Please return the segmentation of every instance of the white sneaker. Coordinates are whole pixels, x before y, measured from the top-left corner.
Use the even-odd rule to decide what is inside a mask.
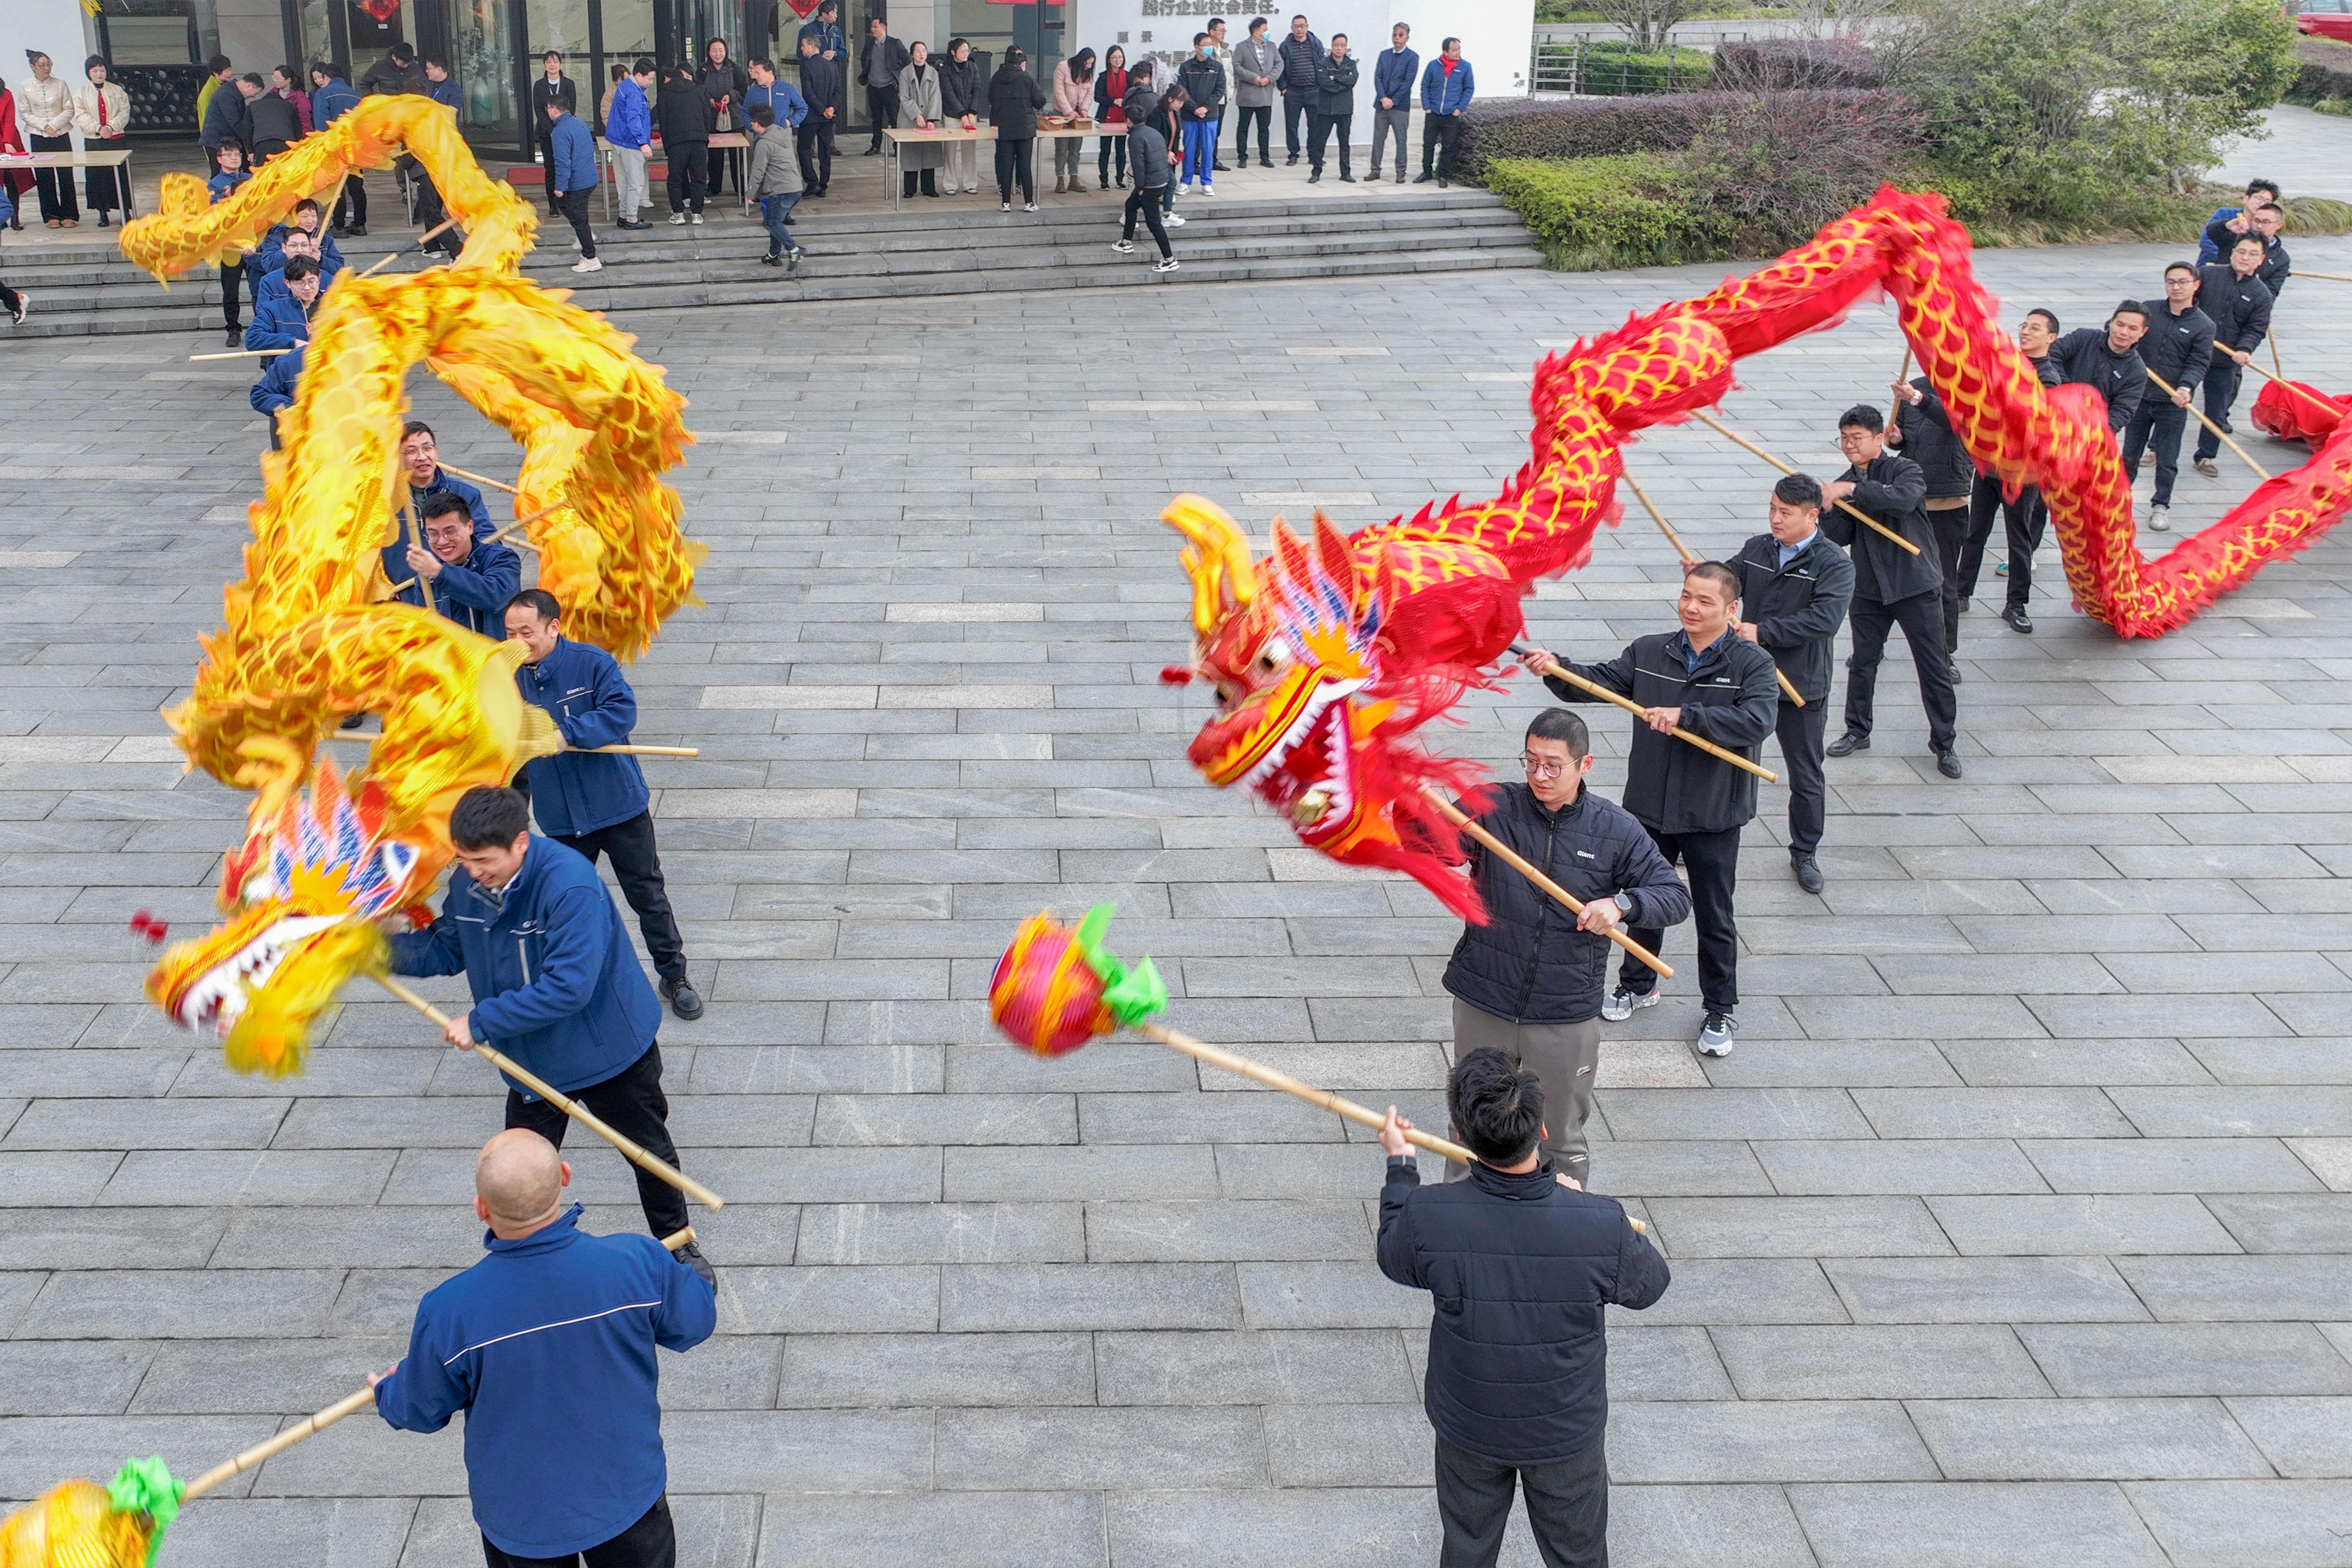
[[[1215,194],[1213,184],[1203,182],[1200,187],[1200,194],[1204,196],[1212,196]]]
[[[703,215],[698,212],[691,215],[690,223],[694,226],[701,226],[704,221]]]
[[[1010,213],[1013,209],[1009,201],[1001,203],[1000,210],[1003,213]]]
[[[1655,988],[1644,993],[1635,994],[1620,984],[1604,1000],[1601,1015],[1603,1019],[1613,1022],[1628,1019],[1635,1010],[1657,1005],[1662,998]]]
[[[1122,239],[1113,243],[1111,247],[1116,253],[1123,255],[1132,254],[1136,247],[1131,239]]]
[[[1706,1014],[1696,1044],[1700,1055],[1717,1058],[1727,1057],[1733,1052],[1736,1022],[1732,1014],[1726,1011],[1710,1011]]]
[[[688,221],[686,215],[682,213],[673,213],[668,219],[671,226],[685,226]]]
[[[2168,531],[2170,528],[2169,510],[2168,505],[2154,505],[2149,510],[2147,521],[2152,531]]]
[[[1165,226],[1171,227],[1181,227],[1186,224],[1187,219],[1181,216],[1171,212],[1165,215],[1163,220]]]
[[[978,194],[980,187],[976,184],[965,185],[962,189],[962,194],[969,195]]]
[[[1154,264],[1154,272],[1159,273],[1166,273],[1175,271],[1179,266],[1178,259],[1172,255],[1162,258]]]
[[[1024,211],[1029,213],[1037,213],[1040,209],[1039,205],[1033,200],[1028,202],[1024,205]]]
[[[600,258],[584,258],[572,266],[571,270],[576,273],[593,273],[603,270],[603,263]]]

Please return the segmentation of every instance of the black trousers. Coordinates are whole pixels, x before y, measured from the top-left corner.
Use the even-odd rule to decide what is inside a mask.
[[[226,262],[220,268],[224,325],[229,331],[241,331],[243,308],[242,294],[247,269],[243,260]]]
[[[1924,592],[1889,605],[1859,596],[1853,601],[1849,620],[1853,639],[1844,715],[1846,730],[1867,736],[1873,729],[1874,685],[1890,628],[1900,626],[1910,649],[1928,723],[1931,748],[1940,751],[1953,746],[1956,734],[1956,693],[1944,642],[1944,616],[1939,595]]]
[[[664,1497],[624,1533],[582,1552],[557,1558],[522,1558],[505,1552],[483,1538],[483,1547],[488,1568],[574,1568],[584,1557],[586,1568],[676,1568],[677,1547],[671,1514]]]
[[[2202,384],[2202,398],[2205,416],[2224,433],[2234,433],[2234,426],[2229,416],[2240,388],[2244,371],[2235,362],[2216,350]],[[2218,456],[2221,442],[2212,430],[2202,426],[2193,453],[2197,460],[2210,460]]]
[[[1960,559],[1965,551],[1970,522],[1970,511],[1965,501],[1959,506],[1927,510],[1935,542],[1942,580],[1940,595],[1945,627],[1945,647],[1948,656],[1956,654],[1959,644]]]
[[[658,974],[665,980],[682,981],[687,973],[682,940],[667,896],[650,810],[619,823],[582,835],[549,837],[595,863],[600,852],[610,858],[625,900],[638,916],[641,930]]]
[[[1131,189],[1124,206],[1122,237],[1128,241],[1133,238],[1139,215],[1144,219],[1162,258],[1171,255],[1171,248],[1160,211],[1161,190],[1158,188],[1139,186]]]
[[[900,99],[899,90],[895,85],[879,89],[869,85],[865,89],[872,131],[868,152],[878,153],[882,145],[882,129],[896,125]]]
[[[2152,446],[2155,458],[2155,483],[2150,505],[2169,506],[2178,472],[2180,445],[2189,416],[2188,410],[2160,395],[2151,386],[2124,433],[2121,461],[2128,478],[2136,482],[2143,455]]]
[[[1312,118],[1317,94],[1314,89],[1296,89],[1286,87],[1282,89],[1286,151],[1293,161],[1302,153],[1302,126]]]
[[[1235,163],[1240,164],[1247,162],[1246,145],[1253,121],[1256,126],[1261,163],[1270,163],[1270,139],[1273,112],[1272,104],[1255,106],[1240,106],[1236,111],[1237,126],[1235,150]]]
[[[592,259],[596,257],[596,249],[590,226],[590,204],[592,193],[586,189],[565,192],[557,203],[558,210],[570,223],[579,241],[583,258]]]
[[[1117,177],[1123,182],[1127,175],[1128,154],[1127,138],[1121,136],[1106,136],[1099,139],[1097,164],[1098,172],[1098,184],[1108,183],[1113,177],[1113,164],[1115,156]]]
[[[708,188],[708,150],[706,142],[681,142],[667,148],[666,194],[672,214],[686,211],[690,199],[691,210],[698,215],[703,209]]]
[[[656,1157],[680,1169],[675,1146],[666,1127],[667,1100],[661,1086],[662,1063],[656,1040],[629,1067],[602,1082],[569,1092],[569,1097]],[[669,1236],[688,1224],[686,1199],[676,1188],[633,1164],[641,1205],[651,1233],[657,1237]],[[508,1129],[526,1128],[537,1131],[561,1149],[572,1119],[551,1103],[509,1089],[504,1122]]]
[[[1708,833],[1665,834],[1643,825],[1669,864],[1684,865],[1693,900],[1702,1002],[1708,1010],[1728,1012],[1737,1008],[1737,932],[1734,906],[1740,831],[1738,826]],[[1645,994],[1656,984],[1656,973],[1626,953],[1619,968],[1619,984],[1636,994]],[[1664,957],[1664,928],[1627,927],[1629,938]]]
[[[1025,205],[1034,203],[1034,138],[1000,139],[995,142],[994,169],[1002,203],[1009,203],[1016,179]]]
[[[1961,594],[1973,595],[1996,515],[2002,520],[2010,568],[2007,579],[2006,605],[2022,609],[2030,601],[2033,553],[2039,548],[2049,516],[2037,487],[2025,486],[2014,501],[2002,499],[2000,480],[1979,474],[1971,493],[1969,536],[1959,564]]]
[[[44,221],[79,219],[80,215],[70,167],[43,167],[35,171],[40,212]],[[26,145],[31,153],[56,152],[69,153],[74,150],[71,136],[28,136]]]
[[[1450,177],[1458,156],[1462,122],[1459,113],[1447,115],[1425,113],[1423,117],[1423,174],[1433,172],[1441,177]]]
[[[1598,1438],[1583,1452],[1550,1465],[1515,1467],[1467,1453],[1438,1437],[1435,1444],[1435,1481],[1443,1533],[1439,1568],[1491,1568],[1498,1560],[1516,1484],[1524,1493],[1530,1531],[1546,1568],[1607,1568],[1608,1480],[1604,1439]]]
[[[1790,789],[1788,818],[1790,854],[1812,855],[1819,847],[1825,822],[1824,740],[1828,720],[1827,693],[1801,708],[1784,700],[1780,705],[1775,727]]]
[[[562,216],[560,203],[554,194],[553,178],[555,167],[551,137],[542,130],[537,140],[537,148],[545,180],[545,189],[550,216]]]
[[[348,227],[365,227],[367,223],[367,199],[363,178],[361,174],[353,174],[346,177],[339,190],[332,222],[333,227],[339,231]]]
[[[1310,158],[1313,170],[1319,173],[1324,166],[1327,143],[1332,132],[1336,130],[1339,141],[1338,161],[1341,176],[1351,176],[1349,146],[1352,116],[1326,116],[1318,113],[1311,117],[1311,137]]]
[[[730,147],[711,147],[708,155],[708,190],[713,199],[724,193],[727,172],[731,168],[734,172],[736,189],[739,196],[742,195],[743,150]]]
[[[128,180],[122,166],[88,168],[85,173],[85,199],[88,208],[104,214],[118,208],[129,210]],[[94,152],[120,151],[127,142],[127,136],[107,140],[92,137],[87,139],[89,150]]]
[[[804,187],[811,194],[821,194],[829,183],[835,137],[835,123],[815,118],[814,109],[811,117],[796,132],[796,149]]]

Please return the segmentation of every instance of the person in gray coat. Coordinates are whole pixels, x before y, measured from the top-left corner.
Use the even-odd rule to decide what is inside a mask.
[[[918,41],[909,47],[909,62],[898,75],[898,127],[920,132],[939,130],[945,116],[941,75],[929,61],[927,44]],[[903,141],[897,145],[902,176],[902,195],[914,195],[919,187],[925,197],[938,197],[937,172],[947,164],[946,143]]]
[[[1276,46],[1267,38],[1267,21],[1260,16],[1250,21],[1247,38],[1234,49],[1231,64],[1237,125],[1235,161],[1240,167],[1248,164],[1246,144],[1253,121],[1257,127],[1260,166],[1271,168],[1270,134],[1273,107],[1279,97],[1283,64]]]
[[[790,236],[791,214],[805,190],[790,130],[776,125],[772,107],[766,103],[753,104],[746,113],[747,133],[752,141],[744,176],[745,195],[761,204],[770,248],[760,259],[763,265],[780,265],[787,259],[794,269],[803,254]]]

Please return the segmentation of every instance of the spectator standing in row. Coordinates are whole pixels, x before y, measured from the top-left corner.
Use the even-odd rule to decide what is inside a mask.
[[[1187,96],[1181,80],[1171,83],[1157,100],[1149,106],[1150,111],[1168,142],[1172,166],[1181,167],[1183,161],[1182,146]],[[1161,210],[1164,223],[1171,227],[1182,226],[1187,220],[1174,211],[1177,181],[1173,174],[1161,190]]]
[[[1325,51],[1321,42],[1309,29],[1307,17],[1302,13],[1292,17],[1288,36],[1276,47],[1282,64],[1281,84],[1287,153],[1286,165],[1296,165],[1300,160],[1302,146],[1302,122],[1311,115],[1316,94],[1316,72]]]
[[[806,195],[817,198],[824,197],[829,184],[843,89],[838,60],[824,52],[819,37],[811,30],[820,25],[812,24],[801,31],[799,42],[802,94],[810,110],[796,137],[798,157]]]
[[[1310,184],[1319,183],[1323,173],[1326,145],[1335,130],[1338,135],[1339,176],[1341,183],[1356,183],[1350,168],[1350,145],[1353,105],[1360,75],[1359,63],[1350,56],[1346,34],[1334,34],[1328,53],[1318,67],[1317,110],[1311,122]]]
[[[310,95],[300,85],[302,78],[289,64],[272,68],[269,90],[295,106],[301,134],[308,135],[314,130]],[[446,65],[428,58],[425,63],[428,83],[449,81]],[[458,101],[454,83],[449,83],[446,98],[439,89],[428,85],[428,95],[454,108]],[[440,75],[434,75],[437,64]]]
[[[1950,424],[1948,412],[1925,374],[1909,381],[1892,384],[1895,413],[1887,431],[1888,444],[1920,467],[1928,485],[1924,505],[1937,546],[1948,661],[1956,656],[1959,644],[1958,619],[1961,610],[1959,563],[1969,529],[1969,503],[1976,474],[1975,466]],[[1956,667],[1951,677],[1957,685],[1962,679]]]
[[[969,132],[977,129],[978,116],[986,108],[988,86],[968,40],[959,37],[951,40],[948,58],[938,65],[942,118],[950,128]],[[978,140],[962,139],[951,142],[946,147],[946,183],[949,193],[978,194]]]
[[[2149,374],[2165,381],[2170,392],[2152,385],[2131,417],[2123,436],[2122,462],[2128,479],[2137,481],[2142,456],[2153,442],[2156,477],[2147,520],[2151,531],[2168,531],[2170,526],[2168,511],[2189,409],[2214,359],[2214,322],[2194,303],[2200,279],[2196,267],[2177,261],[2164,270],[2162,300],[2144,300],[2150,330],[2137,346]]]
[[[655,62],[641,56],[631,64],[628,74],[614,87],[604,134],[613,154],[620,227],[625,230],[642,230],[651,226],[638,216],[650,198],[647,174],[652,154],[653,114],[649,93],[656,88]]]
[[[1391,134],[1395,143],[1394,183],[1406,182],[1407,143],[1412,94],[1419,78],[1420,65],[1418,54],[1409,47],[1410,26],[1400,22],[1391,30],[1391,47],[1380,54],[1375,62],[1373,90],[1375,100],[1370,176],[1374,183],[1380,179],[1383,145]]]
[[[74,92],[74,123],[82,133],[87,152],[108,153],[125,150],[131,114],[130,98],[123,89],[109,80],[108,66],[102,57],[92,55],[85,61],[86,83]],[[99,227],[111,226],[111,212],[119,205],[128,211],[127,174],[120,167],[92,166],[85,171],[85,195],[88,206],[98,214]]]
[[[247,154],[248,168],[258,166],[251,155],[253,146],[249,99],[259,96],[261,89],[258,76],[237,77],[212,98],[203,127],[201,139],[217,171],[219,148],[227,142],[236,142]]]
[[[590,225],[590,198],[600,182],[593,137],[587,126],[560,102],[551,102],[544,110],[550,122],[549,142],[551,160],[548,169],[551,197],[574,231],[582,258],[571,269],[576,273],[592,273],[602,270]]]
[[[1441,56],[1429,63],[1423,75],[1421,93],[1423,113],[1423,167],[1414,183],[1426,183],[1434,175],[1440,189],[1446,189],[1459,150],[1465,111],[1475,97],[1475,77],[1470,64],[1462,56],[1461,39],[1450,37],[1443,41]]]
[[[1213,195],[1213,164],[1225,92],[1225,77],[1223,66],[1215,58],[1213,38],[1205,30],[1193,36],[1193,53],[1179,68],[1176,79],[1186,93],[1179,187],[1189,194],[1197,177],[1202,195]]]
[[[1160,255],[1154,270],[1165,273],[1178,268],[1161,214],[1163,188],[1171,179],[1176,157],[1157,118],[1131,100],[1128,137],[1134,183],[1124,205],[1121,238],[1112,247],[1118,255],[1133,254],[1135,226],[1139,216],[1144,219]]]
[[[659,89],[657,112],[667,163],[667,192],[672,226],[683,226],[690,222],[688,208],[691,204],[690,223],[701,226],[709,175],[708,149],[711,108],[698,80],[683,68],[670,68]]]
[[[1256,124],[1260,166],[1271,168],[1270,132],[1273,112],[1285,67],[1281,55],[1268,37],[1268,22],[1259,16],[1248,23],[1247,37],[1233,52],[1232,72],[1238,128],[1234,153],[1237,167],[1248,164],[1247,144],[1252,123]]]
[[[1076,55],[1055,64],[1049,92],[1050,112],[1071,121],[1090,117],[1097,67],[1095,50],[1082,47]],[[1083,140],[1063,135],[1053,142],[1056,194],[1082,191]]]
[[[74,118],[73,95],[66,80],[54,75],[51,58],[38,50],[26,50],[26,55],[31,73],[16,89],[18,117],[32,153],[71,153]],[[64,167],[44,167],[35,172],[45,225],[53,228],[77,226],[79,214],[71,170]]]
[[[1212,17],[1206,27],[1211,42],[1211,58],[1217,62],[1223,78],[1210,153],[1212,171],[1217,173],[1230,172],[1232,166],[1224,163],[1222,148],[1222,126],[1235,101],[1234,94],[1235,78],[1232,48],[1227,42],[1228,24],[1223,17]]]
[[[16,96],[0,82],[0,153],[21,154],[27,153],[18,121]],[[25,169],[0,170],[0,192],[9,198],[10,213],[5,221],[8,230],[22,231],[22,218],[16,209],[36,184],[32,172]]]
[[[561,216],[553,187],[551,132],[555,121],[550,111],[551,105],[559,106],[565,114],[575,113],[579,103],[577,85],[562,69],[563,58],[560,51],[550,49],[542,56],[542,75],[533,82],[531,91],[532,119],[537,129],[534,133],[542,167],[547,172],[550,216]]]
[[[320,61],[310,68],[314,122],[319,130],[324,131],[361,101],[357,93],[349,84],[342,66]],[[331,225],[334,235],[363,237],[367,231],[367,204],[363,175],[356,171],[346,177],[340,186]]]
[[[812,91],[809,71],[803,64],[802,85],[803,95],[812,106],[812,121],[821,121],[835,128],[846,123],[849,60],[845,36],[839,24],[838,0],[821,0],[814,19],[802,26],[797,36],[796,47],[814,41],[814,50],[803,50],[803,60],[813,56],[833,68],[818,74],[830,84],[830,96],[822,100]],[[811,195],[822,195],[824,192],[812,184]],[[822,112],[828,106],[835,111],[830,116]],[[803,174],[808,171],[803,158]]]
[[[1093,85],[1094,119],[1105,133],[1098,138],[1097,190],[1111,190],[1115,153],[1118,188],[1127,188],[1128,126],[1123,103],[1129,81],[1125,50],[1115,44],[1106,51],[1103,66]]]
[[[898,123],[898,77],[911,57],[905,44],[888,33],[886,19],[877,15],[868,18],[867,35],[859,53],[858,78],[865,89],[872,134],[866,156],[878,156],[882,150],[882,129]]]
[[[2033,631],[2029,611],[2033,553],[2040,548],[2048,511],[2036,485],[2023,485],[2013,499],[2004,497],[2002,481],[1995,475],[1979,473],[1971,490],[1969,536],[1960,563],[1960,602],[1964,606],[1973,595],[1995,515],[2000,515],[2004,526],[2006,559],[1997,571],[2008,579],[2001,620],[2014,631],[2029,635]],[[2058,385],[2060,372],[2048,354],[2062,330],[2058,318],[2045,308],[2029,310],[2018,329],[2016,344],[2044,386]]]
[[[363,96],[385,96],[423,93],[425,85],[424,72],[412,46],[404,41],[392,43],[385,54],[360,79],[358,86]]]
[[[706,45],[706,59],[698,80],[710,107],[712,134],[740,132],[751,81],[745,67],[731,58],[726,39],[713,37]],[[745,193],[742,166],[736,149],[713,146],[709,150],[708,191],[714,199],[724,192],[726,173],[731,163],[736,171],[736,187],[740,196]]]
[[[220,263],[220,282],[226,347],[234,349],[243,345],[242,303],[245,288],[246,266],[242,252],[236,258]],[[235,193],[251,175],[243,166],[242,147],[233,141],[223,143],[214,153],[219,166],[207,182],[210,205],[215,205]]]
[[[943,115],[940,73],[929,64],[928,45],[919,40],[910,47],[908,63],[899,73],[896,92],[900,128],[933,133],[940,129]],[[937,173],[946,163],[946,148],[941,142],[911,141],[899,142],[898,153],[902,180],[902,195],[914,195],[919,188],[925,197],[938,197]]]
[[[778,121],[773,103],[753,102],[746,112],[751,146],[745,175],[745,190],[751,199],[760,202],[769,247],[760,259],[762,265],[797,267],[803,253],[790,235],[791,213],[801,198],[803,187],[793,149],[788,143],[786,129]]]
[[[215,55],[209,58],[205,64],[206,78],[196,94],[195,113],[200,130],[205,122],[211,100],[218,91],[227,87],[234,78],[234,65],[227,56]]]
[[[2217,206],[2202,231],[2197,262],[2198,267],[2226,264],[2228,247],[2234,244],[2234,237],[2252,231],[2247,214],[2259,206],[2275,204],[2282,200],[2280,187],[2273,181],[2259,178],[2248,182],[2241,206]],[[2230,238],[2218,238],[2214,226],[2217,223]]]
[[[1046,105],[1046,94],[1024,68],[1027,56],[1017,47],[1008,47],[1003,63],[991,79],[989,90],[990,120],[996,130],[995,169],[1002,211],[1011,212],[1011,195],[1016,177],[1023,195],[1025,212],[1038,211],[1034,190],[1034,154],[1037,111]]]
[[[2215,324],[2215,349],[2202,389],[2205,417],[2226,433],[2234,429],[2229,416],[2241,385],[2242,365],[2269,333],[2274,297],[2256,276],[2264,255],[2259,236],[2251,233],[2235,239],[2225,265],[2201,268],[2196,303]],[[2200,476],[2218,477],[2219,438],[2210,428],[2202,428],[2194,453],[2194,465]]]
[[[303,133],[299,114],[292,101],[285,97],[265,88],[250,96],[247,110],[253,163],[257,169],[266,165],[269,160],[286,152]]]

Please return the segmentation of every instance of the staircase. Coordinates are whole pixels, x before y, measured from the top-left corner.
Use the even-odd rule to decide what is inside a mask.
[[[1181,269],[1159,276],[1149,235],[1139,230],[1133,257],[1113,254],[1121,207],[1111,192],[1094,204],[1056,204],[1037,214],[975,209],[976,198],[910,202],[904,211],[828,214],[824,202],[803,202],[795,232],[807,255],[794,273],[757,264],[766,238],[757,221],[740,216],[730,195],[700,227],[672,227],[657,213],[652,231],[622,234],[594,215],[603,272],[575,276],[568,227],[542,218],[538,248],[523,261],[524,272],[543,286],[571,288],[581,306],[611,312],[684,307],[938,296],[1072,288],[1176,286],[1540,267],[1543,258],[1517,216],[1486,191],[1418,186],[1357,195],[1285,199],[1179,198],[1187,226],[1171,231]],[[219,331],[218,274],[204,267],[164,289],[101,239],[90,244],[9,247],[0,276],[33,298],[33,313],[16,337]],[[383,223],[363,239],[341,241],[347,260],[364,268],[410,232]]]

